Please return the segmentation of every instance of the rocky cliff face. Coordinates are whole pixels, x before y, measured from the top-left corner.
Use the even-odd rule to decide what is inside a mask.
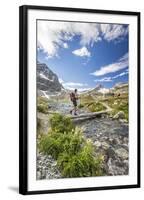
[[[43,93],[50,94],[48,93],[60,92],[63,87],[60,83],[56,74],[52,72],[46,64],[42,63],[39,63],[38,61],[37,66],[37,85],[38,95]]]

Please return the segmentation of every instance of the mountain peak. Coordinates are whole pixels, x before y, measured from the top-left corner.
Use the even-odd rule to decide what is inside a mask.
[[[97,84],[95,88],[95,89],[100,90],[98,89],[104,88],[102,84]]]
[[[43,92],[47,92],[47,94],[51,93],[60,92],[63,87],[60,83],[57,76],[45,63],[40,63],[41,62],[37,61],[37,89],[42,92],[39,93]]]

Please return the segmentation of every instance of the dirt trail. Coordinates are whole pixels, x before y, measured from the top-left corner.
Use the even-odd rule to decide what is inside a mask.
[[[106,106],[107,111],[109,112],[113,110],[109,105],[104,102],[100,102],[105,108]],[[92,94],[92,98],[97,102],[97,98],[93,95]]]

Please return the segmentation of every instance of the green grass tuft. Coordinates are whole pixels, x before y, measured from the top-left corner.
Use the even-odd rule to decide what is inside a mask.
[[[46,98],[42,97],[38,97],[37,102],[37,111],[40,112],[47,114],[48,112],[48,100]]]
[[[99,103],[93,103],[88,106],[88,109],[92,112],[98,112],[106,109],[102,104],[98,102]]]

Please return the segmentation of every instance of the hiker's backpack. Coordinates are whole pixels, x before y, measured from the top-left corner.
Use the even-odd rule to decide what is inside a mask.
[[[75,94],[73,93],[74,92],[70,93],[70,100],[73,102],[75,98]]]

